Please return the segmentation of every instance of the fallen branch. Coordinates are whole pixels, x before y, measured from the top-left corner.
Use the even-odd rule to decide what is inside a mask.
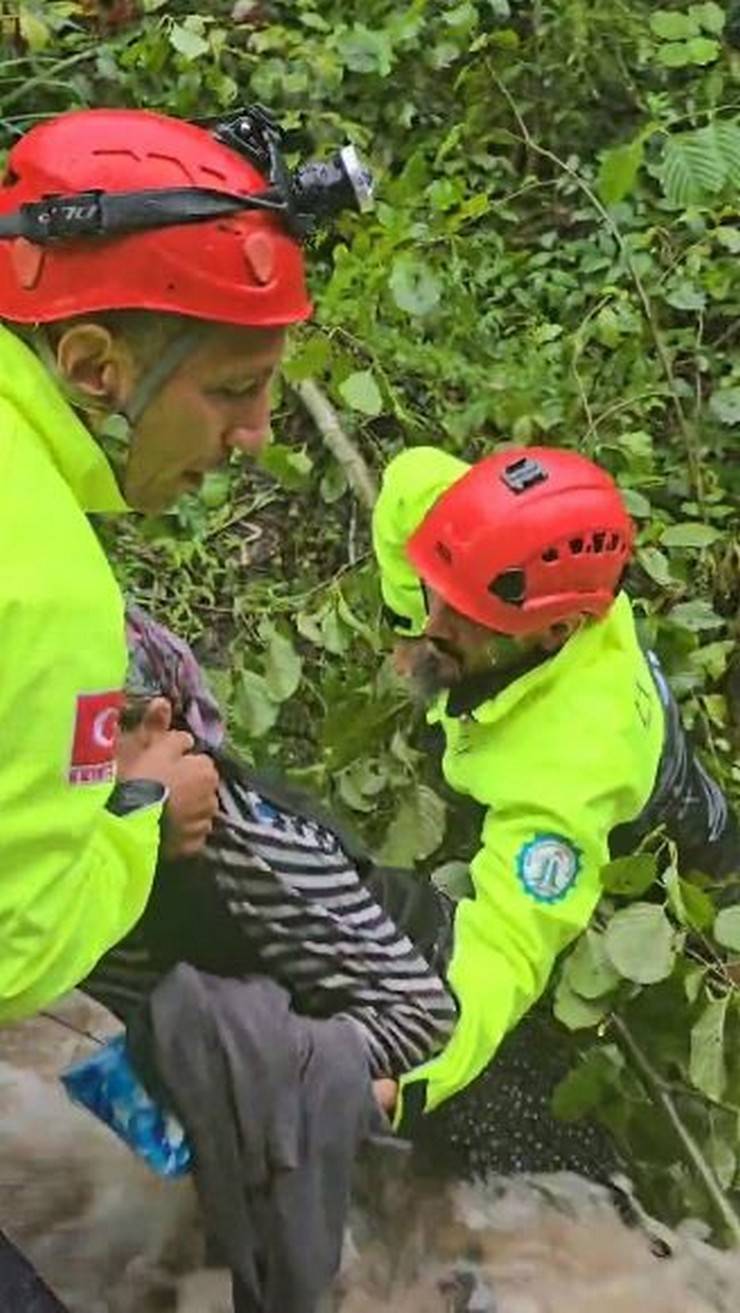
[[[344,430],[334,407],[314,380],[308,379],[293,385],[296,393],[310,414],[326,445],[344,472],[348,483],[358,500],[370,512],[377,498],[377,486],[374,478],[356,445]]]
[[[616,1014],[612,1014],[611,1021],[639,1073],[648,1092],[655,1103],[662,1107],[669,1119],[682,1146],[686,1159],[699,1175],[716,1210],[736,1244],[740,1245],[740,1220],[696,1140],[681,1118],[673,1098],[670,1087],[654,1068],[637,1043],[624,1020]]]

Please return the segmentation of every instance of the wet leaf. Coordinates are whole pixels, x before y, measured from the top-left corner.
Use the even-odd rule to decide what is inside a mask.
[[[610,921],[605,934],[605,945],[611,963],[623,977],[636,983],[646,985],[655,983],[668,977],[673,969],[676,957],[676,935],[662,907],[647,903],[636,903],[616,913]]]

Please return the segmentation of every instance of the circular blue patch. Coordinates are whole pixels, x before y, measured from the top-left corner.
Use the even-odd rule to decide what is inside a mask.
[[[554,903],[563,899],[575,882],[581,868],[581,850],[563,836],[555,834],[540,834],[522,846],[517,857],[517,874],[522,886],[537,902]]]

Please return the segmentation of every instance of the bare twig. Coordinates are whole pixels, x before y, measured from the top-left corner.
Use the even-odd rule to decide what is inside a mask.
[[[687,418],[676,383],[671,360],[657,318],[656,312],[621,231],[595,192],[575,168],[533,138],[513,96],[493,67],[490,66],[491,76],[507,102],[518,127],[520,139],[529,151],[548,161],[569,177],[586,197],[614,238],[637,291],[669,389],[678,424],[684,441],[692,486],[698,501],[703,502],[704,486],[696,431]]]
[[[309,379],[295,384],[295,391],[310,414],[326,445],[343,470],[349,485],[359,501],[369,512],[377,498],[377,486],[368,466],[356,445],[343,429],[336,411],[326,396],[314,380]]]
[[[672,1125],[680,1142],[687,1160],[700,1177],[712,1203],[736,1244],[740,1244],[740,1220],[695,1138],[683,1121],[676,1107],[671,1089],[652,1065],[638,1044],[622,1017],[615,1013],[611,1017],[611,1021],[642,1079],[653,1101],[663,1109]]]

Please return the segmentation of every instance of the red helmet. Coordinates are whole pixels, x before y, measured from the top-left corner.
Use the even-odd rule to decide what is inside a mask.
[[[83,313],[117,309],[136,309],[177,313],[200,319],[240,325],[277,326],[305,319],[312,312],[305,287],[301,249],[277,217],[262,210],[239,210],[233,214],[163,227],[42,244],[17,235],[0,239],[0,317],[21,322],[48,322]],[[35,127],[12,148],[0,192],[0,220],[25,204],[61,194],[66,200],[82,193],[119,193],[195,187],[225,194],[249,195],[265,191],[265,180],[255,166],[204,128],[148,111],[100,109],[71,112]]]
[[[542,447],[507,449],[482,460],[438,498],[407,545],[407,554],[421,578],[454,609],[489,629],[512,636],[530,634],[580,614],[603,616],[613,601],[632,549],[634,530],[618,489],[607,473],[585,457],[571,451]]]

